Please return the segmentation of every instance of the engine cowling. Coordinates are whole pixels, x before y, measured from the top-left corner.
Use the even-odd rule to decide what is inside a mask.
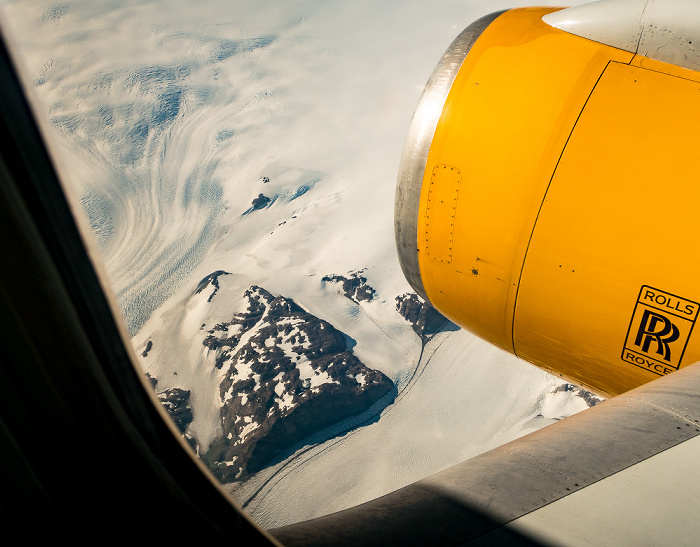
[[[518,357],[605,396],[616,395],[700,360],[700,335],[693,332],[700,308],[700,253],[694,251],[699,233],[696,206],[700,201],[700,174],[697,166],[700,143],[700,72],[560,30],[542,20],[557,9],[528,7],[492,14],[472,24],[451,44],[428,83],[412,120],[400,165],[395,208],[395,234],[402,269],[415,290],[455,323]]]

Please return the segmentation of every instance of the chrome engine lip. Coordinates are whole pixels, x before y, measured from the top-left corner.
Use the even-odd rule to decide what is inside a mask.
[[[452,85],[465,59],[475,42],[492,22],[507,10],[502,10],[482,17],[471,24],[452,42],[437,65],[426,85],[413,115],[404,146],[399,167],[395,199],[394,220],[395,240],[400,264],[405,277],[413,288],[424,300],[428,301],[420,273],[418,257],[418,218],[421,190],[429,153],[436,128]]]

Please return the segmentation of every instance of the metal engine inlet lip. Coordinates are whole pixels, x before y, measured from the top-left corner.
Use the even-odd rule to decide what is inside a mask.
[[[422,183],[433,137],[445,103],[453,83],[465,59],[473,45],[487,27],[507,9],[483,16],[467,27],[452,43],[443,55],[426,85],[414,113],[403,149],[399,168],[395,200],[394,221],[395,239],[400,265],[407,280],[420,296],[428,301],[420,273],[417,246],[418,216]]]

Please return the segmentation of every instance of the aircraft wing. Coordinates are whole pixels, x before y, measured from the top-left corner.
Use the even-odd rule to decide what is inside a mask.
[[[700,496],[700,476],[695,469],[700,450],[700,363],[650,383],[378,499],[338,513],[270,531],[283,545],[441,545],[523,543],[562,545],[642,544],[694,545],[700,532],[700,516],[696,513]]]

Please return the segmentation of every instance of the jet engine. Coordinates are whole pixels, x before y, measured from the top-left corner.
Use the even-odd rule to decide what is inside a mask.
[[[415,290],[452,321],[491,343],[531,363],[604,396],[614,396],[700,360],[700,334],[695,327],[700,307],[700,252],[695,251],[700,230],[700,167],[700,5],[687,0],[610,0],[567,9],[539,8],[515,9],[486,16],[465,29],[448,48],[426,86],[411,123],[400,165],[395,206],[395,235],[402,269]]]

